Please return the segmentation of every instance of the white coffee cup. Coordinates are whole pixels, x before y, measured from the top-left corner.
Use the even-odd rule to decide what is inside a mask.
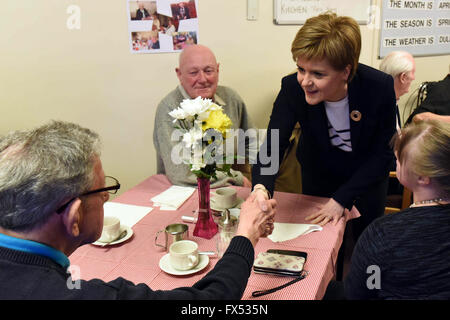
[[[197,266],[199,261],[198,246],[196,242],[188,240],[182,240],[173,243],[169,249],[170,258],[170,262],[173,268],[179,270],[189,270]]]
[[[116,217],[110,216],[106,216],[104,217],[102,233],[99,239],[98,240],[99,242],[108,243],[113,241],[119,237],[120,233],[120,220]]]
[[[237,201],[237,192],[234,188],[228,187],[222,187],[224,188],[219,188],[214,191],[210,192],[212,193],[211,202],[213,203],[214,207],[219,208],[227,209],[235,206]]]

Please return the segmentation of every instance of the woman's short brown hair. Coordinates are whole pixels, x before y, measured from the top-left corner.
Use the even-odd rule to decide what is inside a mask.
[[[348,81],[350,81],[356,72],[361,48],[361,37],[359,25],[353,18],[344,16],[339,17],[334,13],[324,13],[315,17],[309,18],[297,33],[295,38],[292,43],[291,50],[294,61],[301,57],[310,60],[322,59],[326,58],[335,70],[344,70],[348,64],[351,66],[351,72]]]
[[[406,165],[407,169],[416,175],[428,177],[436,182],[442,192],[441,197],[446,198],[450,197],[450,123],[442,121],[429,120],[411,124],[402,129],[400,133],[396,133],[392,140],[398,161],[403,165]]]

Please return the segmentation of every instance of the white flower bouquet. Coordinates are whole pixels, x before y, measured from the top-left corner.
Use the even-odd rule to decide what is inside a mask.
[[[232,122],[228,116],[224,113],[222,107],[212,102],[212,99],[205,99],[198,97],[194,99],[186,99],[181,102],[179,107],[168,113],[174,118],[173,122],[178,124],[175,128],[182,131],[182,142],[188,151],[183,161],[190,165],[191,171],[199,178],[217,178],[216,171],[222,171],[231,176],[230,170],[232,164],[227,164],[226,157],[223,152],[223,143],[227,135],[227,131],[232,127]]]

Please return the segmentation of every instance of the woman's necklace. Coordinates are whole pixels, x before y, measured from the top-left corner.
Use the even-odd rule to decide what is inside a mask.
[[[449,201],[447,199],[439,198],[434,198],[436,199],[424,200],[415,202],[409,206],[411,208],[419,206],[423,204],[438,203],[445,201],[445,202]]]

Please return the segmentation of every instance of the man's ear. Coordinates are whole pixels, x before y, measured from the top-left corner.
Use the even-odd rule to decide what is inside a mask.
[[[81,231],[80,229],[81,219],[81,205],[82,201],[78,198],[73,201],[63,213],[63,222],[65,226],[66,231],[70,236],[74,237],[78,237]]]
[[[175,68],[175,71],[178,78],[182,77],[181,76],[181,73],[180,68]]]
[[[403,72],[399,75],[399,79],[401,83],[405,83],[407,79],[407,76],[405,72]]]

